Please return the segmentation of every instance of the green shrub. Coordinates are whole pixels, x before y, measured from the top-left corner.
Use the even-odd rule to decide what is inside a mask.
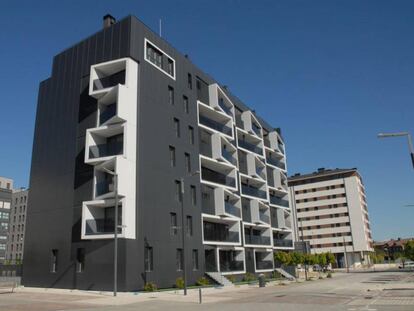
[[[157,290],[157,287],[155,283],[149,282],[147,283],[146,283],[144,287],[144,291],[149,292],[153,292]]]
[[[200,277],[196,282],[197,285],[200,286],[206,286],[210,284],[210,283],[208,279],[204,277]]]
[[[327,278],[332,278],[332,274],[333,273],[329,272],[328,271]]]
[[[273,271],[272,274],[272,278],[274,279],[278,279],[282,278],[282,275],[277,271]]]
[[[235,283],[236,281],[236,277],[234,275],[225,276],[227,277],[227,278],[230,282]]]
[[[254,281],[256,280],[256,276],[253,274],[248,272],[244,275],[243,280],[245,282],[249,282]]]
[[[181,289],[185,288],[184,287],[184,279],[181,277],[180,277],[176,279],[175,284],[176,288]]]
[[[321,276],[319,276],[319,279],[323,279],[323,277]]]

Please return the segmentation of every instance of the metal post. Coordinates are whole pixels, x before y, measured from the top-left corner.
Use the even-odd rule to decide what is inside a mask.
[[[115,172],[114,176],[115,206],[115,218],[114,245],[114,290],[113,295],[117,297],[117,271],[118,251],[118,176]]]
[[[349,273],[349,269],[347,257],[347,253],[345,241],[345,237],[343,236],[344,253],[344,254],[346,269],[347,273]]]
[[[202,290],[203,289],[199,288],[199,304],[202,304]]]
[[[186,238],[186,232],[184,209],[184,180],[185,179],[181,178],[181,204],[182,224],[182,243],[183,251],[182,249],[183,255],[183,265],[182,269],[183,271],[184,291],[184,295],[187,295],[187,283],[186,262],[186,246],[185,242]]]
[[[307,248],[304,242],[303,229],[302,220],[300,220],[301,234],[302,247],[305,249],[305,254],[307,254]],[[308,280],[307,271],[308,267],[306,262],[306,258],[305,260],[305,264],[304,262],[305,268],[305,278],[306,282]]]

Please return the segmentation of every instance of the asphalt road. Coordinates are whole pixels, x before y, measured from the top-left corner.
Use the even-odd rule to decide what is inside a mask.
[[[73,311],[90,310],[114,311],[145,310],[243,310],[281,310],[288,311],[293,310],[306,311],[317,310],[378,311],[383,310],[414,311],[414,272],[371,272],[367,273],[334,274],[333,278],[286,285],[272,284],[263,289],[256,286],[243,286],[230,289],[216,289],[206,290],[203,297],[204,303],[198,304],[198,292],[189,290],[189,294],[186,298],[180,293],[160,293],[131,295],[133,294],[122,294],[117,298],[89,293],[81,293],[32,291],[28,289],[20,290],[13,294],[0,294],[0,310],[15,311],[25,310],[46,311],[69,310]]]

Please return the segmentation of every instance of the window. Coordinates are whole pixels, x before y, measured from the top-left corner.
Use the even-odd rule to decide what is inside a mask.
[[[83,248],[79,248],[77,249],[76,260],[76,271],[77,273],[81,273],[84,271],[85,263],[85,249]]]
[[[185,164],[187,173],[191,173],[191,161],[190,154],[186,153],[185,154]]]
[[[170,105],[174,105],[174,89],[170,86],[168,86],[168,101]]]
[[[197,204],[196,191],[196,187],[193,185],[192,184],[190,189],[191,193],[191,201],[193,206],[195,206]]]
[[[189,72],[188,74],[188,88],[191,89],[192,89],[192,76]]]
[[[180,202],[181,202],[181,182],[178,180],[176,180],[175,183],[175,196],[177,201]]]
[[[175,62],[173,58],[172,58],[145,38],[145,60],[170,77],[170,78],[175,79]]]
[[[10,202],[4,202],[3,208],[6,209],[10,209]]]
[[[183,97],[183,104],[184,112],[188,114],[189,112],[189,104],[188,97],[184,96]]]
[[[194,145],[194,128],[191,126],[188,127],[189,131],[189,143],[192,145]]]
[[[145,252],[144,256],[145,260],[145,272],[149,272],[153,271],[153,248],[151,247],[145,247]]]
[[[183,250],[181,249],[177,249],[176,256],[176,265],[177,271],[182,271],[183,269]]]
[[[180,123],[179,119],[175,118],[174,119],[174,130],[176,134],[176,137],[180,137]]]
[[[176,162],[175,147],[171,146],[169,146],[170,160],[171,167],[175,167],[176,166]]]
[[[170,213],[170,218],[171,218],[170,222],[171,226],[171,234],[173,235],[177,235],[178,231],[177,222],[177,214],[175,213]]]
[[[187,216],[186,219],[186,232],[188,236],[192,236],[193,234],[193,229],[192,216]]]
[[[53,273],[55,273],[57,272],[58,256],[58,250],[56,249],[52,249],[51,254],[51,270],[49,270]]]
[[[197,270],[199,269],[198,256],[198,250],[194,249],[193,248],[192,255],[192,262],[193,270]]]

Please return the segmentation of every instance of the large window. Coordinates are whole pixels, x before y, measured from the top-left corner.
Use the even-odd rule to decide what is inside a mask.
[[[145,247],[145,252],[144,256],[145,260],[145,272],[149,272],[153,271],[154,267],[153,266],[153,248],[151,247]]]
[[[145,60],[154,66],[159,70],[171,78],[175,80],[175,60],[155,45],[146,39],[145,40]]]

